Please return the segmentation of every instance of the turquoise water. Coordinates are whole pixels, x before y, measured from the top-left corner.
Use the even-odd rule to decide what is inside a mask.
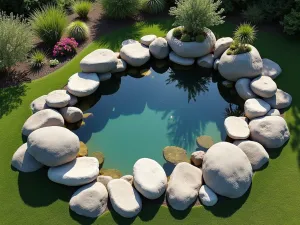
[[[108,81],[102,82],[98,91],[93,97],[83,101],[84,104],[90,100],[92,107],[85,111],[94,115],[85,120],[85,125],[76,131],[82,141],[87,144],[90,153],[94,151],[102,151],[105,156],[104,168],[117,168],[124,174],[132,174],[132,167],[139,158],[145,157],[153,159],[166,167],[162,154],[163,147],[173,145],[186,149],[189,155],[197,149],[196,138],[201,135],[210,135],[216,143],[225,139],[224,121],[226,109],[236,107],[226,101],[228,93],[223,94],[221,90],[230,91],[214,79],[210,71],[194,67],[188,70],[168,68],[155,69],[151,68],[146,74],[148,76],[130,75],[115,77]]]

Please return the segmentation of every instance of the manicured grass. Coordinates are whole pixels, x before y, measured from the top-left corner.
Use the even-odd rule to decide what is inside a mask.
[[[114,213],[107,213],[96,220],[85,219],[69,212],[68,201],[76,188],[71,188],[49,182],[46,169],[30,174],[20,173],[12,170],[10,164],[13,153],[22,143],[21,128],[24,122],[31,114],[29,105],[32,100],[55,89],[63,87],[72,74],[79,70],[79,62],[81,58],[93,50],[100,47],[106,47],[117,50],[124,39],[133,38],[138,38],[142,35],[152,33],[163,37],[171,25],[170,20],[147,23],[141,23],[131,27],[123,29],[102,37],[90,45],[69,63],[65,66],[48,76],[25,85],[0,90],[0,144],[1,148],[0,167],[0,224],[39,224],[93,224],[139,224],[145,223],[154,224],[254,224],[299,224],[300,218],[300,197],[299,193],[300,183],[300,120],[299,73],[298,66],[299,62],[300,42],[296,40],[292,40],[277,34],[259,32],[258,39],[255,44],[263,57],[267,57],[279,63],[284,71],[277,81],[278,87],[290,93],[294,97],[292,106],[285,116],[287,120],[292,134],[291,139],[280,154],[275,152],[267,168],[255,174],[250,192],[242,198],[233,200],[223,199],[213,208],[195,207],[189,212],[178,213],[165,207],[161,207],[157,204],[145,203],[141,214],[135,219],[123,219]],[[217,36],[230,36],[235,27],[229,23],[213,29]]]

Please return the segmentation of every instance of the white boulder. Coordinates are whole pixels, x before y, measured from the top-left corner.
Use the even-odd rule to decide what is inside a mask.
[[[238,143],[233,143],[237,146],[246,154],[251,164],[253,170],[257,170],[259,169],[265,164],[269,161],[269,156],[265,149],[260,143],[253,141],[246,140]]]
[[[116,73],[125,71],[127,68],[127,63],[122,59],[118,59],[118,63],[116,69],[112,70],[112,73]]]
[[[97,179],[97,177],[99,174],[99,163],[96,157],[78,157],[72,161],[63,165],[49,168],[48,173],[48,178],[52,181],[61,184],[69,186],[78,186],[86,184],[91,182]]]
[[[42,95],[44,96],[41,96],[31,102],[30,107],[33,113],[35,113],[44,109],[48,109],[49,107],[46,103],[46,101],[47,95]]]
[[[249,124],[249,126],[251,134],[251,139],[263,145],[266,149],[273,148],[279,148],[283,146],[288,140],[290,136],[290,133],[286,122],[282,117],[278,116],[265,116],[267,117],[262,117],[251,120]]]
[[[150,52],[155,58],[159,59],[163,59],[167,57],[168,57],[170,51],[169,48],[168,44],[165,38],[159,37],[160,38],[156,38],[150,45],[149,48]]]
[[[255,98],[258,96],[251,90],[250,86],[251,80],[248,78],[242,78],[238,80],[235,85],[235,88],[238,94],[241,98],[245,100],[253,98]]]
[[[71,97],[67,91],[65,90],[56,90],[49,93],[46,98],[46,103],[49,107],[56,108],[62,108],[68,105],[71,99]]]
[[[289,94],[285,92],[278,88],[274,96],[270,98],[266,98],[264,99],[272,108],[277,109],[282,109],[287,108],[291,105],[292,101],[292,96]]]
[[[62,127],[54,126],[49,127],[44,127],[34,131],[28,136],[27,145],[28,143],[28,151],[36,160],[45,165],[50,167],[57,166],[67,163],[75,159],[79,151],[80,145],[79,138],[74,133],[67,129]]]
[[[247,99],[244,105],[244,109],[246,117],[250,119],[250,120],[254,118],[263,116],[267,114],[267,113],[271,108],[269,104],[263,100],[257,98]]]
[[[107,189],[107,184],[112,180],[114,179],[110,176],[101,175],[97,177],[97,182],[98,182],[102,183]]]
[[[174,52],[172,52],[174,51],[170,52],[169,56],[169,60],[177,64],[185,66],[189,66],[194,64],[195,60],[196,59],[190,58],[185,58],[181,57]]]
[[[46,109],[39,111],[29,117],[25,122],[22,128],[22,134],[26,136],[27,136],[37,129],[44,127],[55,126],[59,126],[63,127],[64,125],[64,120],[60,113],[55,110],[51,109]]]
[[[217,40],[215,44],[214,57],[215,59],[220,58],[223,53],[229,48],[233,41],[234,40],[230,37],[223,37],[225,38],[221,38]]]
[[[191,160],[194,165],[198,167],[202,165],[203,160],[205,153],[204,151],[196,151],[192,153],[191,156]]]
[[[150,60],[150,52],[148,48],[138,43],[136,44],[132,44],[123,46],[120,51],[120,57],[124,60],[130,65],[136,67],[142,66]]]
[[[268,76],[272,78],[273,79],[277,78],[281,73],[282,71],[281,67],[276,63],[273,61],[269,59],[265,58],[263,60],[262,58],[263,64],[262,75],[264,76]]]
[[[68,106],[73,106],[77,104],[78,102],[78,98],[75,96],[70,94],[71,98],[69,102]]]
[[[214,61],[214,57],[213,54],[209,54],[207,55],[202,57],[197,60],[197,62],[198,66],[206,68],[213,68]]]
[[[230,143],[226,142],[219,142],[211,147],[206,153],[204,158],[202,167],[203,175],[204,180],[206,185],[210,188],[216,193],[223,196],[231,198],[238,198],[245,194],[251,185],[252,179],[253,174],[251,165],[245,153],[241,149],[234,145]]]
[[[86,217],[95,218],[103,214],[105,211],[107,207],[108,195],[108,193],[104,185],[98,182],[95,182],[88,184],[80,188],[75,192],[71,198],[69,203],[70,209],[79,215],[86,216]]]
[[[111,71],[116,68],[118,61],[116,56],[114,52],[108,49],[98,49],[85,56],[80,62],[80,67],[83,73],[106,73]]]
[[[252,80],[252,81],[250,86],[253,92],[259,96],[265,98],[269,98],[275,95],[275,94],[277,90],[277,86],[276,84],[270,77],[266,76],[260,76]]]
[[[207,29],[206,30],[206,39],[202,42],[183,42],[174,37],[173,36],[173,32],[174,28],[168,32],[168,33],[166,37],[168,43],[172,50],[179,56],[186,58],[198,58],[206,55],[212,52],[215,44],[216,40],[215,36],[211,30]]]
[[[79,108],[75,107],[65,107],[59,110],[65,121],[69,123],[75,123],[83,119],[83,113]]]
[[[159,164],[155,161],[151,159],[147,158],[140,158],[134,165],[133,169],[134,185],[137,190],[145,197],[149,199],[156,199],[160,197],[165,191],[167,186],[167,177],[165,172],[161,165]]]
[[[158,37],[155,35],[146,35],[140,38],[142,39],[140,41],[143,45],[148,46]]]
[[[99,78],[97,74],[95,73],[77,73],[73,75],[72,75],[69,79],[67,86],[68,91],[75,96],[80,97],[84,97],[93,94],[98,88],[100,84]]]
[[[126,39],[128,40],[124,40],[121,44],[122,48],[123,47],[126,45],[134,44],[138,44],[139,42],[135,40],[131,39]]]
[[[123,176],[119,179],[123,179],[127,181],[132,185],[134,180],[133,176],[131,175],[125,175]]]
[[[167,193],[167,199],[170,206],[176,210],[184,210],[188,208],[197,198],[199,190],[202,184],[202,171],[198,168],[190,164],[185,162],[180,162],[182,163],[177,164],[172,173],[168,184]]]
[[[247,122],[239,117],[231,116],[229,117],[227,117],[224,122],[225,128],[228,136],[233,139],[247,139],[250,135],[250,131]]]
[[[273,109],[269,110],[269,112],[265,115],[268,116],[280,116],[281,114],[279,110],[277,109]]]
[[[33,172],[43,167],[43,164],[39,163],[35,158],[28,153],[27,148],[27,143],[25,143],[19,147],[14,154],[12,158],[11,165],[18,170],[22,172]]]
[[[202,204],[206,206],[213,206],[217,203],[218,199],[217,195],[206,185],[202,185],[199,191],[199,198]]]
[[[100,82],[105,81],[111,79],[112,75],[111,73],[101,73],[103,74],[98,74],[99,78],[99,80]]]
[[[142,201],[138,193],[129,182],[124,180],[125,179],[115,179],[111,181],[110,181],[107,186],[110,200],[113,208],[117,213],[126,218],[130,218],[134,217],[141,211],[142,207]]]
[[[224,52],[220,59],[219,66],[219,71],[222,76],[227,80],[236,81],[241,78],[252,78],[256,77],[261,74],[263,66],[262,60],[259,53],[255,47],[250,45],[251,49],[251,51],[246,53],[235,55],[229,55],[227,54],[228,50]]]

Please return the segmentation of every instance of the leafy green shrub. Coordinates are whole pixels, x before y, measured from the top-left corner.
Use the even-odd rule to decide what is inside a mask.
[[[50,5],[46,6],[39,10],[36,10],[31,16],[31,21],[32,27],[36,35],[44,42],[49,45],[53,45],[58,41],[60,40],[67,25],[67,20],[65,12],[61,9],[57,7]]]
[[[183,42],[190,42],[191,40],[191,36],[188,34],[183,34],[180,40]]]
[[[72,8],[70,7],[74,4],[75,0],[53,0],[57,3],[55,4],[62,9],[67,9]]]
[[[142,7],[145,12],[156,14],[161,12],[165,9],[166,1],[164,0],[143,0],[143,5]]]
[[[180,39],[183,33],[183,29],[180,27],[176,27],[178,28],[174,28],[173,33],[173,37],[178,38],[176,39]]]
[[[200,43],[204,41],[206,38],[204,34],[200,34],[196,36],[196,42],[200,42]]]
[[[261,8],[264,14],[265,19],[268,21],[280,20],[287,14],[291,11],[291,8],[295,7],[295,0],[260,0],[262,1],[257,1],[257,5]]]
[[[92,4],[91,2],[87,1],[77,1],[79,2],[75,2],[72,7],[74,13],[77,13],[80,18],[86,19],[88,16],[88,14],[91,8]]]
[[[300,8],[299,6],[299,10],[295,9],[292,9],[290,13],[284,16],[284,18],[281,24],[284,26],[284,32],[290,35],[292,35],[300,32]]]
[[[25,60],[28,53],[32,47],[33,34],[29,24],[22,18],[18,16],[13,16],[12,14],[9,16],[5,15],[4,12],[0,12],[0,70],[5,70],[14,65],[18,62]]]
[[[119,18],[124,18],[136,15],[138,13],[142,6],[142,1],[140,0],[100,0],[100,2],[106,15],[112,18],[121,19]]]
[[[171,7],[170,11],[170,15],[175,16],[175,21],[174,26],[178,25],[183,26],[185,30],[189,33],[193,34],[195,36],[204,32],[204,28],[221,24],[224,22],[223,19],[224,17],[220,15],[224,12],[223,8],[219,9],[221,2],[220,0],[214,1],[216,0],[178,0],[176,3],[176,7]]]
[[[58,65],[60,62],[56,59],[51,59],[53,60],[49,60],[49,63],[50,67],[54,67]]]
[[[39,68],[43,66],[45,63],[46,56],[42,51],[36,50],[31,54],[30,59],[30,65],[35,68]]]
[[[67,27],[66,32],[68,37],[72,37],[76,40],[78,41],[82,41],[88,38],[90,33],[88,26],[84,22],[80,21],[74,21]]]
[[[247,9],[242,12],[243,17],[248,21],[256,24],[261,23],[264,19],[264,13],[262,9],[262,8],[257,5],[250,5],[252,6],[248,6]]]

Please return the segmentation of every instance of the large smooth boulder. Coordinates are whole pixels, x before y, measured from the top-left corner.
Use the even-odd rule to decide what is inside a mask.
[[[104,73],[102,74],[98,74],[99,78],[99,80],[100,82],[105,81],[111,79],[112,75],[111,73]]]
[[[167,186],[167,177],[165,172],[161,165],[159,164],[155,161],[151,159],[147,158],[140,158],[134,165],[133,169],[134,185],[137,190],[145,197],[149,199],[156,199],[160,197],[165,191]]]
[[[123,47],[126,45],[134,44],[138,44],[139,42],[135,40],[131,39],[126,39],[128,40],[124,40],[121,44],[122,48]]]
[[[269,156],[267,152],[263,146],[259,143],[254,141],[246,140],[242,141],[233,143],[238,146],[247,156],[250,162],[253,169],[253,170],[257,170],[259,169],[265,164],[269,161]]]
[[[241,118],[240,117],[230,116],[231,117],[227,117],[224,122],[225,128],[228,136],[233,139],[247,139],[250,135],[250,131],[247,122]]]
[[[112,73],[124,72],[127,68],[127,63],[122,59],[118,59],[118,63],[116,67],[116,69],[112,70]]]
[[[279,110],[277,109],[273,109],[269,110],[269,112],[265,115],[268,116],[280,116],[281,114]]]
[[[173,30],[175,29],[171,29],[168,33],[166,37],[168,43],[172,50],[179,56],[186,58],[196,58],[201,57],[208,54],[212,52],[215,44],[216,40],[215,36],[211,30],[207,29],[206,30],[206,39],[202,42],[183,42],[174,37],[173,36]]]
[[[83,73],[106,73],[111,71],[116,68],[118,61],[118,60],[114,52],[108,49],[98,49],[85,56],[80,62],[80,67]]]
[[[290,133],[286,122],[282,117],[278,116],[264,116],[266,117],[257,118],[252,120],[249,124],[249,126],[251,134],[251,139],[261,144],[266,148],[279,148],[283,146],[288,140],[290,136]]]
[[[79,108],[75,107],[65,107],[59,110],[61,114],[65,120],[66,122],[71,123],[75,123],[81,120],[82,120],[83,116],[83,113]]]
[[[215,44],[214,57],[215,59],[220,58],[223,53],[228,49],[233,42],[233,39],[230,37],[224,37],[219,39],[218,39]]]
[[[46,101],[47,95],[42,95],[44,96],[41,96],[31,102],[30,107],[33,113],[35,113],[44,109],[48,109],[49,107],[46,103]]]
[[[125,175],[123,176],[119,179],[123,179],[127,181],[132,185],[134,180],[134,177],[131,175]]]
[[[292,96],[289,94],[285,92],[278,88],[274,96],[270,98],[265,98],[264,101],[266,101],[272,108],[277,109],[282,109],[287,108],[291,105],[292,101]]]
[[[199,66],[205,68],[209,68],[209,69],[213,68],[214,62],[214,58],[213,54],[209,54],[207,55],[202,57],[197,60],[198,67]]]
[[[83,97],[88,96],[94,93],[98,88],[100,84],[99,78],[97,74],[95,73],[76,73],[70,77],[67,86],[67,90],[72,94],[75,96],[79,97]]]
[[[253,92],[259,96],[265,98],[269,98],[275,95],[275,94],[277,90],[277,86],[276,84],[270,77],[266,76],[260,76],[252,80],[252,81],[250,86]]]
[[[130,218],[134,217],[141,211],[142,207],[142,201],[138,193],[129,182],[123,179],[115,179],[111,181],[110,181],[107,186],[108,191],[110,200],[113,208],[117,213],[126,218]]]
[[[190,58],[185,58],[178,55],[174,52],[172,52],[174,51],[170,52],[169,56],[169,60],[174,63],[184,66],[189,66],[194,64],[195,60],[196,59]]]
[[[75,96],[70,94],[71,98],[69,102],[68,106],[73,106],[77,104],[78,102],[78,98]]]
[[[282,71],[281,67],[278,64],[271,60],[266,58],[264,58],[263,60],[262,58],[263,64],[262,75],[264,76],[268,76],[273,79],[277,78],[281,73]]]
[[[93,157],[79,157],[70,162],[63,165],[49,168],[48,173],[48,178],[52,181],[61,184],[69,186],[78,186],[86,184],[96,180],[99,173],[99,163],[97,159]]]
[[[236,81],[235,88],[238,94],[242,99],[247,100],[252,98],[256,98],[257,96],[252,90],[250,87],[251,81],[249,78],[242,78]]]
[[[199,191],[199,198],[202,204],[206,206],[212,206],[216,204],[218,200],[218,198],[216,194],[206,185],[202,185]]]
[[[25,122],[22,128],[22,134],[26,136],[27,136],[33,132],[34,131],[43,127],[55,126],[59,126],[63,127],[64,125],[64,120],[61,114],[55,110],[51,109],[45,109],[40,111],[39,111],[29,117]]]
[[[98,182],[94,182],[89,184],[88,184],[78,189],[72,196],[69,203],[70,209],[79,215],[85,216],[88,217],[95,218],[103,214],[105,211],[107,207],[108,195],[108,193],[104,185]]]
[[[156,38],[150,45],[149,48],[150,52],[155,58],[159,59],[163,59],[167,57],[168,57],[169,53],[169,47],[167,42],[165,38],[159,37],[160,38]]]
[[[43,167],[43,164],[39,163],[35,158],[28,153],[27,148],[27,143],[25,143],[19,147],[14,154],[12,158],[11,165],[18,170],[22,172],[33,172]]]
[[[158,37],[155,35],[146,35],[142,37],[141,37],[140,41],[143,45],[148,46]]]
[[[207,152],[204,158],[202,167],[203,175],[204,180],[206,185],[211,188],[214,192],[220,195],[231,198],[238,198],[245,194],[251,185],[253,172],[252,173],[252,168],[249,160],[245,153],[239,148],[231,143],[225,142],[219,142],[211,147]]]
[[[80,145],[79,138],[74,133],[67,129],[62,127],[54,126],[49,127],[44,127],[34,131],[28,137],[27,143],[28,145],[28,151],[36,160],[45,165],[51,167],[58,166],[69,162],[75,159],[79,151]]]
[[[172,173],[168,184],[167,193],[167,199],[170,206],[176,210],[184,210],[188,208],[197,198],[199,190],[202,184],[202,171],[198,168],[186,162],[181,163],[177,164]]]
[[[120,51],[120,57],[124,60],[130,65],[136,67],[142,66],[150,60],[150,52],[148,48],[138,43],[136,44],[131,44],[123,46]]]
[[[244,105],[244,109],[246,117],[250,119],[250,120],[256,118],[256,117],[260,117],[266,115],[267,113],[271,108],[269,104],[263,100],[261,99],[256,98],[252,98],[247,100]]]
[[[46,98],[46,103],[49,107],[56,108],[62,108],[68,105],[71,99],[71,97],[67,91],[65,90],[56,90],[49,93]]]
[[[251,51],[246,53],[235,55],[229,55],[227,54],[228,50],[221,56],[218,69],[221,75],[226,79],[232,81],[236,81],[241,78],[253,78],[261,74],[263,66],[262,60],[260,55],[256,48],[255,47],[250,45],[251,49]]]

